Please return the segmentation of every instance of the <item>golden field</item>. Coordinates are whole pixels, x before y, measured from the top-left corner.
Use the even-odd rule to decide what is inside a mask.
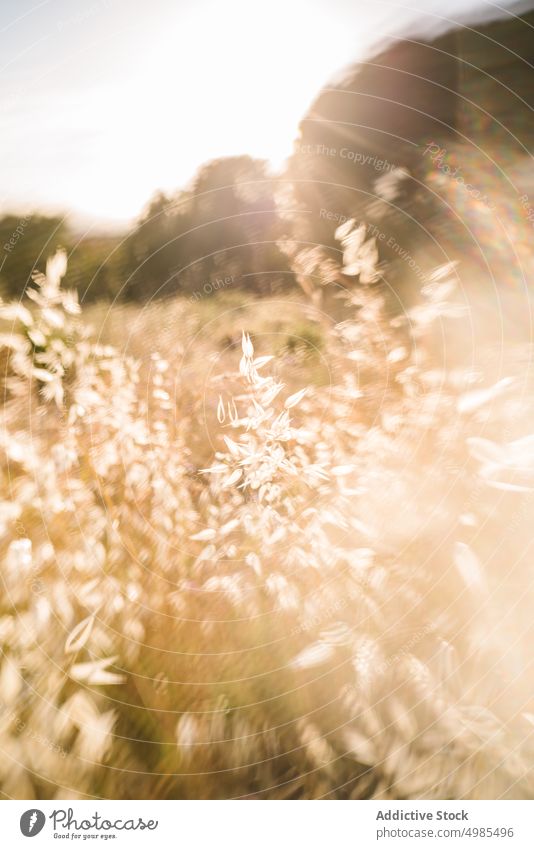
[[[301,288],[281,298],[250,298],[233,289],[151,304],[79,307],[76,297],[62,288],[66,257],[55,254],[22,302],[2,304],[2,498],[0,512],[2,570],[0,694],[0,780],[8,798],[530,798],[534,709],[530,695],[531,587],[529,580],[534,454],[532,377],[528,344],[503,351],[497,342],[477,346],[476,358],[457,343],[472,329],[468,303],[452,263],[426,276],[418,302],[403,311],[388,299],[371,241],[350,222],[339,229],[339,263],[303,254],[292,257]]]

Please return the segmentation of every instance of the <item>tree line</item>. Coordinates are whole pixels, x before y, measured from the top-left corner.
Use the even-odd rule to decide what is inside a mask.
[[[126,233],[107,235],[76,232],[63,217],[38,214],[22,216],[7,214],[0,218],[0,295],[17,299],[31,282],[33,272],[44,269],[47,257],[59,247],[65,247],[69,258],[66,285],[77,289],[81,300],[145,300],[179,293],[191,296],[196,292],[220,287],[220,280],[231,279],[233,284],[259,294],[271,293],[286,284],[290,265],[278,244],[283,232],[282,220],[277,209],[274,184],[264,162],[244,155],[217,160],[202,166],[189,187],[172,195],[157,192],[139,218]]]

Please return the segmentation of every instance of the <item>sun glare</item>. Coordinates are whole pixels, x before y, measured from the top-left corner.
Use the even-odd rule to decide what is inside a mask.
[[[108,218],[124,218],[136,215],[155,189],[175,190],[190,180],[199,164],[215,157],[245,154],[266,159],[277,168],[291,151],[301,116],[325,80],[357,51],[353,37],[344,44],[322,4],[298,2],[289,5],[277,0],[262,12],[242,0],[222,6],[210,1],[176,15],[174,27],[164,26],[152,43],[139,49],[140,61],[136,79],[130,79],[128,91],[120,94],[124,108],[118,113],[113,96],[99,115],[103,133],[97,177],[82,178],[76,192],[76,203],[84,212]]]

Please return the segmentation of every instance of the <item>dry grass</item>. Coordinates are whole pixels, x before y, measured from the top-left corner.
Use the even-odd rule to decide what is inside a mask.
[[[73,298],[61,291],[62,257],[56,255],[35,287],[33,304],[2,306],[4,407],[0,543],[2,552],[0,774],[3,795],[18,798],[229,798],[487,798],[532,796],[532,753],[530,533],[534,482],[533,392],[527,348],[505,359],[487,355],[487,374],[467,363],[448,367],[446,353],[469,325],[452,268],[440,269],[424,288],[420,306],[409,315],[392,315],[373,267],[373,250],[350,225],[342,230],[345,268],[324,267],[324,276],[344,292],[341,322],[324,309],[324,285],[306,275],[307,256],[297,267],[306,297],[243,302],[235,295],[131,308],[92,309],[90,334]]]

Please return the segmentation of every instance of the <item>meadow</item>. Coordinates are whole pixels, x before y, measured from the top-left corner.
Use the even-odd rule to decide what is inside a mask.
[[[75,294],[62,286],[67,257],[55,253],[20,301],[2,303],[2,447],[0,664],[0,782],[5,798],[293,798],[458,799],[531,797],[534,711],[531,695],[532,590],[529,581],[534,455],[531,352],[527,344],[504,350],[497,339],[468,348],[474,320],[454,262],[414,282],[421,295],[408,309],[391,297],[371,238],[351,220],[338,229],[338,261],[318,250],[290,255],[299,288],[281,297],[251,298],[229,285],[201,296],[138,304],[97,304],[81,309]]]

